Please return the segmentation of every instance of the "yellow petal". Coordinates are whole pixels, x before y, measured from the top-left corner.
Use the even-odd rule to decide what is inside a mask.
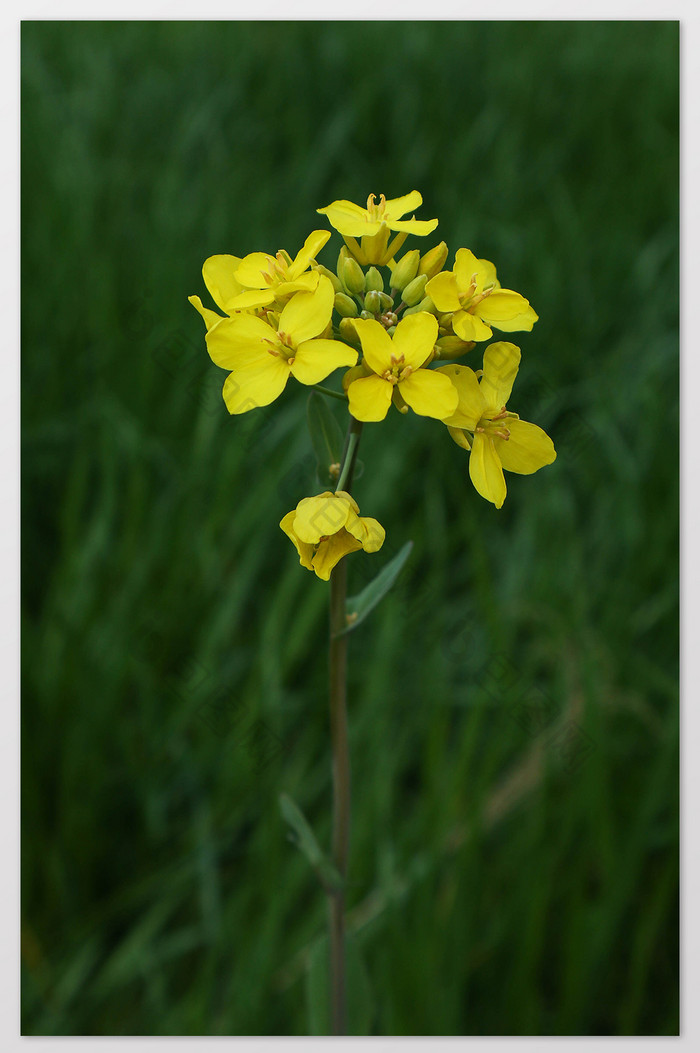
[[[503,331],[530,331],[538,317],[525,298],[519,294],[510,290],[499,289],[493,292],[477,305],[475,311],[487,324],[494,325]]]
[[[334,298],[333,286],[329,279],[322,275],[319,278],[317,289],[313,292],[302,292],[295,294],[284,308],[279,318],[279,332],[287,334],[296,346],[319,335],[327,326],[332,314]]]
[[[313,568],[317,576],[323,580],[329,580],[331,571],[344,556],[354,551],[360,551],[362,544],[349,534],[345,529],[338,533],[321,542],[313,560]]]
[[[514,381],[517,375],[521,358],[520,349],[514,344],[502,341],[491,343],[485,350],[483,360],[483,374],[481,379],[480,388],[487,408],[498,412],[505,407],[511,394]]]
[[[463,248],[456,251],[454,272],[460,291],[467,291],[474,277],[476,281],[476,290],[480,292],[486,286],[496,282],[496,268],[490,261],[476,258],[470,250]]]
[[[347,200],[338,200],[326,207],[317,209],[318,213],[326,215],[332,226],[343,236],[360,237],[366,234],[374,234],[379,230],[380,222],[369,222],[367,211]]]
[[[199,296],[191,296],[187,299],[195,308],[204,320],[207,330],[210,329],[222,319],[222,316],[211,310],[203,306]]]
[[[207,348],[211,358],[217,365],[225,369],[231,369],[252,365],[263,365],[265,358],[273,359],[267,349],[278,344],[277,333],[267,323],[253,315],[239,314],[222,319],[208,331],[206,338]]]
[[[235,275],[239,283],[247,288],[260,289],[268,289],[272,283],[267,279],[271,277],[274,271],[274,258],[268,254],[260,252],[254,252],[244,257],[240,262]]]
[[[385,538],[385,530],[375,518],[364,517],[351,513],[344,528],[361,543],[363,549],[368,552],[378,551],[383,545]],[[358,505],[355,504],[355,513]]]
[[[293,528],[300,540],[312,544],[317,544],[322,537],[329,536],[344,528],[349,516],[355,513],[348,501],[327,491],[323,494],[310,498],[303,499],[297,506]]]
[[[301,541],[294,532],[293,525],[297,510],[293,510],[284,516],[280,523],[281,528],[294,544],[300,557],[300,564],[309,570],[313,570],[313,565],[312,560],[314,553],[313,546]]]
[[[479,494],[498,508],[502,507],[507,491],[500,460],[495,450],[493,441],[482,432],[476,432],[474,439],[469,464],[470,477],[475,488]]]
[[[275,293],[270,289],[255,289],[251,290],[245,290],[230,300],[229,307],[229,313],[251,310],[271,304],[275,298]]]
[[[460,428],[448,427],[448,433],[455,443],[467,451],[471,451],[471,446],[466,432]]]
[[[443,374],[449,378],[458,393],[458,403],[454,414],[445,420],[448,427],[473,431],[484,413],[485,403],[478,379],[475,373],[471,368],[456,364],[449,364],[434,371]]]
[[[438,323],[434,315],[421,311],[407,317],[398,322],[392,341],[392,354],[399,361],[403,355],[404,364],[415,370],[421,367],[430,355],[437,339],[438,333]]]
[[[284,360],[268,356],[267,362],[261,367],[238,369],[228,376],[224,385],[223,395],[230,414],[240,414],[271,403],[281,394],[285,387],[289,376],[289,367]]]
[[[330,238],[330,231],[316,230],[310,234],[288,270],[288,277],[292,281],[307,270],[312,260],[323,247]]]
[[[493,335],[491,329],[478,317],[466,311],[460,311],[452,316],[452,324],[454,332],[464,341],[482,341],[488,339]]]
[[[377,374],[383,374],[386,370],[391,368],[391,358],[393,351],[392,341],[385,329],[380,323],[373,319],[354,319],[354,327],[361,341],[364,358],[371,369]]]
[[[209,257],[205,262],[202,269],[204,282],[215,303],[226,313],[230,313],[230,302],[242,289],[240,284],[236,278],[236,270],[240,263],[240,258],[230,255],[222,254]]]
[[[408,212],[412,212],[422,204],[422,196],[419,192],[414,190],[408,194],[398,198],[387,200],[385,204],[385,218],[390,219],[399,219]]]
[[[505,423],[510,435],[508,441],[497,437],[493,440],[495,448],[504,469],[520,474],[531,474],[556,460],[556,452],[552,440],[540,427],[525,421],[508,419]]]
[[[300,383],[308,385],[316,384],[328,377],[336,368],[354,366],[357,361],[358,355],[357,351],[339,341],[323,339],[314,339],[303,342],[296,350],[291,367],[292,374]]]
[[[274,298],[278,304],[286,304],[291,297],[296,292],[313,292],[317,288],[320,275],[318,271],[311,271],[300,275],[300,276],[292,281],[288,281],[282,282],[274,288]]]
[[[443,271],[430,280],[426,286],[426,293],[433,301],[438,311],[443,312],[456,312],[462,310],[459,298],[459,288],[454,274],[450,271]]]
[[[409,234],[413,234],[417,236],[425,236],[433,232],[438,225],[438,219],[426,220],[427,221],[411,219],[403,221],[388,220],[387,224],[390,230],[403,232]]]
[[[389,381],[375,375],[354,381],[350,384],[347,390],[349,401],[349,413],[357,420],[366,422],[383,420],[388,412],[392,400],[393,386]]]
[[[398,383],[399,392],[407,404],[418,414],[442,420],[454,414],[458,403],[458,393],[449,378],[433,370],[419,369]]]

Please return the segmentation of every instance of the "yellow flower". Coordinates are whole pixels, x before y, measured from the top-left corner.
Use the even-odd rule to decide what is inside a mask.
[[[484,354],[483,371],[480,382],[472,368],[455,364],[447,365],[436,370],[450,379],[458,393],[457,411],[444,420],[454,441],[470,453],[469,470],[471,479],[478,493],[499,508],[503,505],[507,492],[503,469],[520,474],[530,474],[557,459],[552,441],[541,428],[518,418],[517,414],[507,412],[506,406],[520,363],[520,349],[509,342],[496,342],[487,347]]]
[[[310,235],[294,259],[284,250],[279,250],[275,257],[259,252],[249,254],[240,261],[235,273],[236,280],[243,286],[250,290],[258,290],[260,294],[268,295],[272,293],[277,303],[283,303],[297,291],[314,291],[318,286],[319,271],[309,269],[312,261],[329,239],[331,232],[318,230]],[[264,303],[270,303],[272,299],[267,299]]]
[[[385,418],[392,400],[398,396],[418,414],[443,419],[454,413],[458,403],[458,396],[449,378],[440,376],[437,372],[422,367],[431,356],[438,333],[438,324],[434,316],[425,312],[419,312],[399,321],[392,339],[380,323],[371,319],[358,319],[353,323],[360,338],[364,355],[363,363],[373,371],[371,375],[352,380],[347,389],[350,414],[359,421],[379,421]]]
[[[501,288],[496,276],[496,267],[487,260],[478,260],[470,250],[462,248],[457,251],[453,271],[444,271],[432,278],[426,286],[426,293],[430,296],[439,312],[453,312],[452,323],[454,331],[463,341],[485,340],[493,336],[490,325],[505,332],[522,331],[531,331],[538,316],[525,298],[518,293]]]
[[[399,198],[387,200],[382,193],[377,204],[374,193],[368,196],[366,209],[346,200],[338,200],[323,208],[317,209],[318,213],[326,215],[331,224],[343,237],[358,261],[364,265],[368,263],[386,265],[398,250],[408,234],[424,236],[432,232],[438,225],[438,220],[421,221],[414,218],[402,219],[404,215],[422,204],[422,195],[415,190]],[[388,245],[389,231],[397,232],[398,236]],[[357,243],[357,238],[362,238],[361,245]]]
[[[328,231],[313,231],[293,261],[286,250],[279,250],[275,257],[264,253],[252,253],[242,259],[232,255],[222,254],[209,257],[203,265],[203,280],[215,304],[228,316],[240,311],[249,311],[268,306],[274,302],[281,306],[297,291],[314,291],[318,284],[318,274],[315,270],[306,273],[313,259],[331,236]],[[199,296],[189,296],[189,301],[202,316],[208,331],[223,317],[203,306]]]
[[[351,552],[363,549],[368,552],[376,552],[382,547],[385,537],[385,530],[376,519],[359,516],[359,507],[350,494],[343,491],[332,492],[327,491],[317,496],[304,499],[280,521],[280,526],[297,548],[301,565],[315,572],[320,579],[329,580],[330,573],[342,557]]]
[[[333,308],[334,292],[331,282],[324,276],[320,276],[315,292],[302,292],[295,294],[281,312],[278,331],[256,315],[241,313],[221,320],[208,331],[206,338],[209,354],[216,365],[232,371],[224,385],[223,394],[229,413],[238,414],[271,403],[283,392],[290,375],[307,386],[319,383],[338,367],[355,365],[358,352],[337,340],[316,338],[328,328]]]

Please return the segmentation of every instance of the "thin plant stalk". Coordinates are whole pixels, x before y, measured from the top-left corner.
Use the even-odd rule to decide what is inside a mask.
[[[330,574],[329,690],[333,785],[333,818],[332,851],[333,861],[341,879],[341,887],[329,890],[329,923],[331,1014],[333,1035],[345,1035],[347,1031],[347,1004],[345,954],[345,887],[348,863],[350,828],[350,763],[347,712],[347,657],[348,635],[342,631],[346,628],[347,568],[345,559],[341,559]],[[337,490],[350,491],[362,425],[351,417],[344,449]]]

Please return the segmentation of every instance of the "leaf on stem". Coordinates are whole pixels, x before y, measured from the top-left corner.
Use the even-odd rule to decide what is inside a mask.
[[[310,392],[307,405],[307,421],[311,439],[317,460],[318,479],[321,485],[326,486],[335,485],[337,478],[337,468],[335,476],[331,473],[331,466],[340,465],[343,446],[343,433],[325,398],[319,392]]]
[[[349,632],[357,628],[390,590],[396,581],[412,550],[413,542],[409,540],[402,547],[396,555],[388,562],[371,582],[356,596],[348,598],[346,602],[346,614],[347,626],[338,635]]]
[[[310,825],[301,811],[291,797],[283,792],[278,799],[282,816],[291,829],[294,842],[307,859],[323,886],[328,890],[336,890],[342,888],[342,880],[337,870],[321,848]]]

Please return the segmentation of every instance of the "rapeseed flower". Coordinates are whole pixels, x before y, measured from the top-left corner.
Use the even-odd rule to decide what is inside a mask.
[[[499,508],[503,505],[507,491],[503,469],[519,474],[531,474],[556,460],[556,453],[552,441],[542,429],[535,425],[519,419],[518,415],[507,411],[506,407],[519,366],[521,354],[519,347],[507,342],[495,342],[485,349],[481,380],[471,368],[455,364],[447,365],[435,371],[450,379],[458,394],[458,404],[455,412],[444,420],[454,441],[470,453],[469,468],[470,477],[478,493]]]
[[[455,334],[465,341],[479,341],[488,339],[493,335],[491,326],[506,332],[521,331],[531,331],[538,316],[525,298],[512,290],[502,289],[497,279],[495,266],[487,260],[477,259],[469,249],[461,248],[456,253],[454,269],[437,274],[428,281],[426,291],[440,313],[452,313],[452,326]]]
[[[353,379],[347,388],[350,414],[359,421],[379,421],[385,418],[393,399],[401,399],[418,414],[442,419],[451,415],[457,409],[458,395],[448,377],[443,377],[436,371],[422,368],[431,357],[438,334],[438,323],[434,316],[425,312],[419,312],[398,321],[392,338],[378,320],[358,318],[353,324],[360,338],[364,356],[363,365],[372,371],[371,375]]]
[[[238,414],[271,403],[283,392],[290,375],[304,385],[316,385],[338,367],[355,365],[358,352],[339,341],[325,338],[332,315],[334,292],[331,282],[321,274],[316,291],[295,293],[282,310],[277,329],[261,318],[249,313],[240,313],[228,318],[223,318],[207,332],[206,341],[210,356],[217,365],[231,372],[224,385],[223,396],[230,414]]]
[[[331,492],[327,491],[317,496],[303,499],[294,510],[285,515],[279,524],[281,528],[293,542],[298,552],[301,565],[315,572],[318,577],[327,581],[333,569],[342,557],[354,551],[376,552],[382,547],[386,532],[377,519],[359,516],[359,507],[350,494],[344,491]]]

